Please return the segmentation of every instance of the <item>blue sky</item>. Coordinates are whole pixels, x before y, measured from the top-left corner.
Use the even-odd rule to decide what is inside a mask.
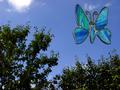
[[[52,77],[53,75],[61,73],[63,68],[69,66],[73,66],[76,61],[75,62],[75,58],[76,56],[80,58],[80,62],[85,63],[86,63],[86,56],[88,55],[92,57],[94,59],[99,59],[101,55],[103,55],[107,56],[109,51],[111,51],[113,49],[117,49],[117,53],[120,54],[120,32],[119,28],[120,24],[120,0],[0,0],[0,25],[7,24],[9,20],[10,21],[12,26],[13,25],[22,24],[22,25],[27,23],[28,21],[32,22],[30,24],[33,26],[44,27],[45,25],[48,30],[51,29],[51,33],[53,33],[55,37],[51,43],[49,48],[48,51],[55,50],[53,51],[59,52],[59,61],[57,66],[53,68],[53,72],[51,73],[49,77]],[[72,33],[75,27],[76,27],[75,8],[75,4],[79,4],[85,9],[93,11],[96,10],[100,11],[101,8],[105,6],[108,6],[109,8],[109,14],[108,19],[109,17],[108,24],[107,28],[108,27],[112,33],[112,41],[111,45],[106,45],[101,42],[98,38],[96,38],[94,44],[90,44],[90,41],[88,37],[84,43],[80,45],[76,45],[73,38]]]

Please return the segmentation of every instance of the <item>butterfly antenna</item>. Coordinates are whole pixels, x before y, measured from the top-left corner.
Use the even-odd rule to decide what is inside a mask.
[[[88,18],[90,22],[91,18],[91,13],[88,11],[85,12],[85,14],[90,18]]]
[[[94,11],[92,16],[93,20],[94,23],[95,21],[96,17],[97,19],[98,13],[97,11]]]

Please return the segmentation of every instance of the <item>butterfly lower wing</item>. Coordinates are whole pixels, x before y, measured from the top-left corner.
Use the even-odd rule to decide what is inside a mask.
[[[78,27],[76,28],[75,29],[73,33],[74,38],[76,42],[76,44],[80,44],[83,43],[88,36],[88,31],[87,30],[83,28]]]
[[[84,29],[89,30],[89,22],[87,17],[83,10],[80,6],[80,5],[79,6],[77,3],[75,12],[76,16],[77,21],[76,19],[77,22],[77,25],[83,27],[81,28],[86,28]]]
[[[90,38],[90,42],[93,43],[95,39],[96,35],[96,33],[94,29],[94,25],[92,28],[91,26]]]
[[[100,30],[97,34],[98,38],[104,43],[107,44],[111,44],[111,34],[110,30],[106,28],[107,29]]]
[[[96,30],[101,31],[99,30],[105,29],[103,28],[107,25],[108,21],[108,9],[109,8],[106,7],[102,8],[102,9],[99,14],[97,18],[96,19],[95,24]]]

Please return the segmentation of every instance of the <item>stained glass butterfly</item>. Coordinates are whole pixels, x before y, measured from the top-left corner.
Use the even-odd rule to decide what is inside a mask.
[[[76,12],[75,10],[77,22],[77,26],[74,31],[73,34],[75,40],[77,44],[80,44],[84,42],[88,36],[89,34],[90,38],[90,42],[93,43],[95,39],[96,35],[103,43],[107,44],[111,44],[111,33],[109,29],[107,28],[106,28],[108,21],[108,8],[106,7],[102,8],[100,12],[99,13],[98,15],[97,11],[93,12],[92,16],[90,12],[86,12],[86,14],[81,7],[79,6],[81,5],[76,5]],[[87,16],[87,15],[89,15],[89,20]],[[96,19],[95,21],[95,17],[96,15]]]

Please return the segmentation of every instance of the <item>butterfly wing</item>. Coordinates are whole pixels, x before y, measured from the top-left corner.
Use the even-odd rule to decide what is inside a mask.
[[[111,33],[109,29],[106,28],[102,30],[97,33],[98,38],[104,43],[107,44],[111,44]]]
[[[98,38],[104,43],[107,44],[111,44],[111,33],[109,29],[105,28],[106,24],[107,26],[108,20],[108,8],[106,7],[104,7],[100,12],[96,20],[95,25],[96,28],[94,29],[96,29]]]
[[[76,9],[75,14],[76,12],[76,17],[77,21],[76,19],[77,23],[77,26],[79,27],[75,28],[75,29],[73,33],[74,38],[77,44],[82,44],[80,43],[84,42],[88,35],[89,31],[89,23],[88,19],[83,10],[79,5],[76,5]]]
[[[96,33],[94,29],[94,26],[91,27],[90,38],[90,42],[93,43],[95,39],[96,35]]]
[[[95,22],[96,31],[97,29],[98,31],[104,29],[105,25],[106,26],[108,22],[108,9],[109,8],[106,7],[102,8],[102,9],[99,14]]]
[[[81,28],[85,28],[87,31],[89,28],[89,22],[87,17],[83,10],[80,6],[80,5],[77,4],[76,7],[76,12],[75,10],[77,21],[77,25],[83,27]]]
[[[78,27],[76,28],[75,29],[73,35],[76,42],[76,44],[80,44],[83,43],[88,36],[88,31],[85,29]]]

